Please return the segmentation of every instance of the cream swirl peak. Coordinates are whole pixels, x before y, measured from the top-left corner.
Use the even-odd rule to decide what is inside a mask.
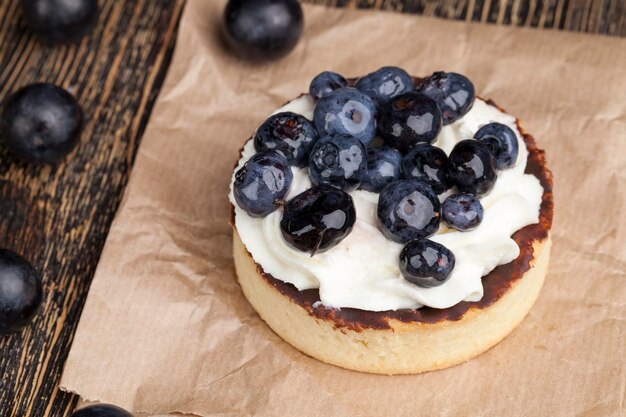
[[[477,98],[472,109],[460,119],[443,127],[434,144],[448,154],[459,141],[472,137],[481,126],[494,122],[502,123],[514,130],[519,146],[519,154],[514,166],[500,172],[492,190],[480,199],[484,209],[484,219],[476,229],[463,232],[449,229],[442,223],[437,233],[429,238],[451,250],[457,259],[449,280],[437,287],[423,288],[412,284],[403,278],[398,265],[398,258],[403,245],[386,239],[377,227],[377,213],[378,195],[367,191],[357,190],[349,192],[354,201],[357,218],[351,233],[335,247],[311,257],[309,253],[295,250],[285,242],[280,230],[281,210],[275,211],[263,218],[251,217],[235,203],[231,185],[230,201],[235,206],[235,225],[241,239],[256,262],[276,279],[290,283],[300,290],[319,288],[321,303],[328,307],[335,308],[349,307],[372,311],[380,311],[427,306],[435,308],[448,308],[462,301],[479,301],[483,296],[482,278],[497,266],[511,262],[519,253],[519,246],[510,238],[513,233],[527,225],[537,223],[543,190],[537,178],[525,173],[528,152],[513,117]],[[309,95],[304,95],[281,107],[276,113],[290,111],[312,120],[315,102]],[[292,198],[312,186],[306,168],[291,167],[293,179],[287,199]],[[251,139],[245,145],[237,169],[256,153]]]

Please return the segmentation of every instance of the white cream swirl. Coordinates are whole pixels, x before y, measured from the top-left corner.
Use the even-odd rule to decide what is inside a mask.
[[[456,264],[449,280],[439,287],[421,288],[406,281],[400,273],[398,260],[402,245],[386,239],[377,227],[376,214],[378,195],[361,189],[350,193],[354,200],[357,216],[353,230],[341,243],[326,252],[312,256],[289,247],[282,237],[279,226],[281,211],[276,211],[261,219],[251,217],[236,204],[231,191],[229,198],[235,207],[235,225],[243,242],[257,263],[275,278],[292,284],[300,290],[319,288],[321,302],[327,307],[336,308],[349,307],[372,311],[380,311],[427,306],[440,309],[450,307],[462,301],[478,301],[483,297],[482,277],[499,265],[509,263],[519,255],[519,246],[510,238],[513,233],[527,225],[538,222],[543,189],[536,177],[524,173],[528,152],[513,117],[477,98],[471,111],[461,119],[443,128],[434,144],[449,153],[457,142],[471,137],[484,124],[498,122],[508,125],[517,133],[520,150],[516,165],[509,169],[498,172],[498,179],[492,191],[480,199],[484,209],[484,220],[475,230],[464,232],[449,229],[443,224],[431,240],[441,243],[455,254]],[[287,104],[276,112],[291,111],[312,119],[314,102],[307,94]],[[293,197],[311,186],[306,168],[293,168],[294,178],[288,198]],[[256,152],[251,140],[245,146],[237,169]]]

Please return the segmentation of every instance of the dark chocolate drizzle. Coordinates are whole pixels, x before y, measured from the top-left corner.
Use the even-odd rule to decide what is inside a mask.
[[[553,217],[553,177],[546,163],[545,152],[538,148],[533,137],[525,132],[517,119],[517,125],[524,138],[529,154],[525,172],[538,178],[544,190],[540,210],[539,223],[524,227],[511,236],[520,247],[520,255],[512,262],[499,266],[482,278],[484,293],[483,298],[477,302],[461,302],[449,308],[443,309],[424,307],[417,309],[403,309],[392,311],[375,312],[351,308],[333,309],[320,304],[319,290],[315,289],[300,291],[293,285],[279,280],[267,273],[257,264],[257,270],[264,279],[281,293],[306,310],[309,315],[318,319],[331,321],[335,328],[343,328],[359,331],[366,329],[391,329],[390,320],[396,320],[407,323],[435,323],[446,320],[458,321],[471,309],[485,309],[500,299],[523,274],[530,269],[534,258],[533,243],[545,240],[551,228]],[[231,206],[231,223],[234,227],[234,207]],[[504,110],[491,100],[485,100],[489,104],[495,106],[504,112]],[[414,78],[416,86],[419,82],[420,78]]]

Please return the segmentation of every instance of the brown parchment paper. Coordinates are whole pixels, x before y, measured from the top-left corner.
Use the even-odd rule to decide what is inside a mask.
[[[351,11],[305,6],[306,34],[295,51],[285,59],[261,65],[248,64],[224,52],[217,36],[223,1],[190,0],[186,6],[173,62],[144,137],[122,206],[112,227],[67,362],[61,385],[88,400],[114,403],[132,411],[156,414],[179,412],[206,416],[393,417],[418,416],[623,416],[626,378],[626,43],[623,39],[471,24],[368,11]],[[400,65],[416,76],[442,69],[468,74],[481,96],[491,98],[521,119],[547,153],[555,178],[556,213],[553,234],[554,243],[549,274],[537,304],[520,327],[496,347],[477,358],[454,368],[416,376],[375,376],[343,370],[304,356],[270,331],[246,302],[234,278],[227,194],[230,175],[240,147],[262,121],[281,104],[307,90],[310,79],[324,69],[336,70],[351,78],[385,65]]]

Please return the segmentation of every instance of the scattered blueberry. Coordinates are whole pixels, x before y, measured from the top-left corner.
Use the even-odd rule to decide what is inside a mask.
[[[311,96],[317,100],[326,96],[335,90],[348,86],[348,81],[341,75],[334,72],[326,71],[317,75],[311,82],[309,90]]]
[[[346,87],[335,90],[319,100],[314,111],[314,124],[320,136],[343,134],[351,135],[357,138],[365,145],[370,144],[376,135],[376,107],[374,103],[368,96],[353,88]]]
[[[72,417],[133,417],[130,413],[116,406],[107,404],[97,404],[82,408],[76,411],[72,415]]]
[[[448,280],[455,265],[455,256],[449,249],[442,245],[427,239],[410,241],[402,250],[400,256],[400,269],[406,280],[420,287],[428,288],[440,286]]]
[[[360,188],[372,192],[379,193],[386,185],[399,179],[401,172],[401,164],[402,156],[396,149],[386,146],[379,147],[370,147],[367,151],[367,158],[368,162],[366,174],[361,184]]]
[[[435,101],[422,94],[411,92],[401,95],[391,100],[389,104],[381,108],[380,123],[379,130],[386,143],[404,153],[417,143],[432,143],[440,132],[442,125],[441,113]]]
[[[224,14],[226,39],[231,45],[235,52],[243,56],[255,59],[268,59],[281,57],[290,52],[296,45],[303,31],[303,13],[300,4],[297,0],[229,0],[225,8]]]
[[[519,148],[517,137],[513,130],[504,124],[494,122],[481,127],[475,135],[475,139],[485,143],[494,156],[496,163],[498,169],[506,169],[514,166],[518,156]]]
[[[280,225],[282,234],[287,243],[298,250],[311,253],[311,256],[325,251],[337,245],[350,233],[356,220],[356,213],[352,197],[342,190],[329,186],[315,186],[296,196],[285,205],[282,219]]]
[[[497,178],[496,171],[496,162],[486,145],[478,141],[470,139],[471,140],[464,140],[456,144],[449,156],[450,172],[450,176],[460,191],[477,195],[478,196],[488,193],[493,187]]]
[[[443,118],[443,124],[446,125],[451,123],[465,115],[472,108],[475,98],[475,90],[473,85],[469,79],[462,75],[457,73],[435,72],[421,83],[417,90],[435,100],[441,110]]]
[[[290,164],[300,167],[306,166],[309,154],[318,137],[317,133],[313,125],[309,120],[302,116],[291,112],[283,112],[269,117],[258,129],[254,137],[254,142],[255,148],[258,152],[266,150],[276,150],[286,157]]]
[[[410,149],[404,157],[402,161],[402,171],[404,179],[414,179],[421,180],[429,184],[437,194],[441,194],[452,186],[448,171],[448,157],[442,149],[425,143],[419,143]]]
[[[349,135],[324,136],[316,143],[311,152],[309,160],[309,173],[312,183],[316,185],[324,184],[331,185],[347,191],[351,191],[357,188],[364,178],[367,172],[367,152],[364,145],[357,139]]]
[[[3,130],[5,143],[12,152],[19,157],[37,162],[57,162],[70,153],[79,141],[83,117],[81,108],[75,98],[67,91],[52,84],[46,84],[40,83],[27,86],[19,90],[7,99],[2,116],[1,123]]]
[[[26,259],[14,252],[4,249],[0,249],[0,335],[18,331],[29,323],[37,312],[42,300],[42,283],[39,275]]]
[[[477,197],[471,194],[463,193],[449,196],[443,203],[441,207],[441,212],[442,218],[447,225],[452,228],[457,230],[464,231],[470,230],[475,228],[482,222],[484,211],[481,203]]]
[[[251,158],[236,172],[233,187],[234,196],[239,206],[253,217],[264,217],[277,209],[276,202],[284,199],[290,188],[293,178],[293,174],[286,158],[275,151],[265,151],[256,154]]]
[[[36,33],[43,41],[51,43],[64,42],[74,42],[79,40],[93,29],[99,14],[98,0],[20,0],[26,22],[32,31]]]
[[[357,80],[355,87],[373,99],[377,104],[382,106],[387,103],[393,98],[401,94],[415,90],[412,77],[405,71],[401,68],[388,66],[390,67],[384,67]]]
[[[429,185],[424,182],[416,180],[401,180],[389,184],[380,192],[377,212],[379,228],[388,239],[401,243],[405,243],[415,239],[420,239],[434,234],[438,229],[440,221],[440,203],[435,193]]]

